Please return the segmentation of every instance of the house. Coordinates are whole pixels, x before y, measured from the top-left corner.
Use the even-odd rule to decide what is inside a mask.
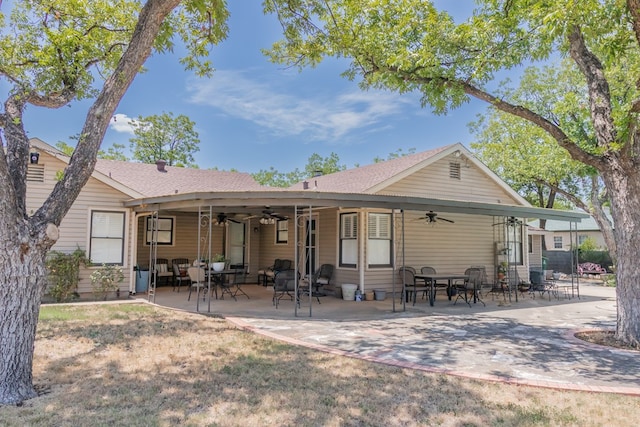
[[[511,280],[527,280],[530,266],[541,264],[541,234],[528,234],[526,224],[527,218],[542,218],[578,222],[587,215],[532,207],[460,144],[452,145],[310,179],[286,189],[276,189],[258,185],[249,174],[169,167],[161,163],[157,165],[100,160],[93,175],[60,227],[60,239],[53,249],[71,251],[80,245],[96,263],[107,262],[122,265],[127,274],[123,290],[135,292],[134,266],[154,266],[158,259],[210,259],[214,253],[224,253],[231,263],[246,265],[251,279],[257,282],[257,271],[278,258],[291,260],[301,275],[310,274],[323,264],[335,265],[333,284],[353,283],[363,289],[395,289],[398,281],[396,270],[399,265],[432,266],[442,273],[459,272],[472,265],[483,265],[492,281],[501,262],[509,265]],[[40,152],[39,165],[29,165],[28,204],[35,210],[55,182],[56,172],[63,169],[69,158],[35,138],[31,145]],[[90,292],[90,267],[81,274],[80,292]]]
[[[593,217],[589,216],[578,223],[571,229],[570,224],[562,221],[550,220],[546,221],[545,229],[548,231],[545,242],[547,251],[569,251],[576,241],[579,246],[588,239],[593,239],[597,248],[605,250],[607,246],[605,242],[599,226]],[[605,209],[605,214],[611,222],[612,219],[609,211]],[[572,239],[572,233],[577,234]],[[531,223],[536,226],[537,221]]]

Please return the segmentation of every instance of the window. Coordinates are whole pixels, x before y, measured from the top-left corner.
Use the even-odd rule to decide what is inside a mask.
[[[346,213],[344,214],[340,214],[340,232],[339,263],[340,267],[351,267],[355,268],[357,265],[358,254],[357,241],[357,230],[358,228],[357,213]]]
[[[563,240],[562,236],[555,236],[553,237],[554,243],[554,249],[562,249],[563,247]]]
[[[586,235],[579,235],[578,238],[578,245],[582,245],[588,238],[588,236]]]
[[[288,220],[279,220],[277,221],[276,232],[276,244],[287,244],[288,242]]]
[[[528,253],[531,254],[533,253],[533,237],[532,235],[528,235]]]
[[[152,217],[146,217],[146,235],[145,244],[149,245],[152,240],[154,229],[156,227],[157,235],[156,239],[158,245],[173,245],[174,227],[174,218],[169,218],[157,217],[157,224],[154,228],[154,222]]]
[[[123,265],[124,261],[124,252],[125,212],[103,211],[91,211],[91,224],[89,248],[89,258],[93,264],[102,264]]]
[[[392,237],[391,228],[392,220],[391,214],[379,213],[368,213],[368,230],[367,249],[368,267],[390,267],[392,264]]]
[[[227,231],[229,243],[229,251],[226,257],[229,259],[230,265],[245,265],[245,244],[246,240],[245,235],[245,224],[233,222],[229,221]]]
[[[513,221],[508,224],[507,229],[509,241],[509,262],[518,265],[523,265],[523,253],[522,230],[522,222],[518,221]]]

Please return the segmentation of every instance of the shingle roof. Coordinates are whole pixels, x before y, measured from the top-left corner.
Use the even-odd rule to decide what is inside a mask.
[[[426,160],[431,158],[457,144],[454,144],[434,149],[385,161],[317,177],[309,178],[309,185],[312,187],[317,184],[317,189],[321,191],[343,193],[372,193],[372,188],[389,180]],[[290,187],[291,190],[303,190],[303,183],[301,182]]]
[[[208,192],[256,191],[270,189],[257,183],[250,174],[244,173],[165,166],[165,172],[160,172],[155,164],[148,164],[99,159],[96,165],[95,170],[131,189],[148,197],[153,197],[177,194],[181,193]]]

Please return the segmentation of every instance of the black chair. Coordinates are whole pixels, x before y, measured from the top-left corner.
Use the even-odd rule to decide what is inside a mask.
[[[263,286],[267,286],[269,282],[273,282],[276,274],[280,271],[287,270],[291,269],[292,264],[291,260],[285,259],[275,259],[274,264],[270,266],[258,270],[258,276],[260,281],[262,281]]]
[[[438,288],[443,289],[447,291],[449,287],[449,285],[448,281],[444,282],[439,282],[435,281],[433,284],[434,294],[434,299],[437,292]],[[436,269],[432,267],[428,266],[425,266],[421,268],[421,274],[428,275],[433,275],[437,274]],[[430,283],[426,283],[426,285],[430,285]]]
[[[172,266],[173,278],[172,277],[173,285],[173,291],[177,289],[178,293],[183,283],[187,283],[190,281],[186,270],[190,267],[189,260],[186,258],[176,258],[171,261]]]
[[[237,295],[241,294],[245,296],[249,299],[251,298],[244,291],[240,286],[246,283],[247,269],[241,265],[231,266],[231,268],[235,272],[225,274],[223,282],[221,286],[222,290],[222,299],[225,293],[227,293],[236,300]]]
[[[273,284],[274,291],[272,301],[273,305],[275,305],[278,309],[279,301],[285,296],[289,296],[292,301],[294,300],[295,290],[295,283],[296,279],[295,274],[295,270],[291,269],[283,270],[277,272],[274,277],[274,286]]]
[[[463,299],[471,307],[470,300],[479,301],[484,305],[485,304],[480,297],[479,292],[482,276],[482,271],[478,268],[472,268],[465,269],[465,273],[468,277],[461,282],[455,283],[455,288],[457,292],[456,300],[454,302],[454,306],[459,299]]]
[[[408,303],[410,296],[412,297],[413,305],[415,305],[417,297],[417,293],[420,292],[426,293],[430,288],[424,283],[420,285],[417,284],[415,276],[417,271],[412,267],[404,266],[398,269],[398,272],[400,280],[403,285],[405,299]]]
[[[319,289],[325,286],[329,286],[331,281],[332,276],[334,271],[334,266],[331,264],[322,264],[311,277],[311,282],[314,293],[318,296],[324,296],[324,293]]]

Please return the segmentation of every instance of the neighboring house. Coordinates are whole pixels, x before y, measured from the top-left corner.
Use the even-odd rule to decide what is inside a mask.
[[[60,227],[60,239],[53,249],[70,251],[79,246],[87,251],[94,262],[104,261],[122,265],[128,276],[122,290],[135,291],[134,265],[153,266],[160,259],[188,258],[190,262],[198,258],[208,259],[215,253],[224,253],[232,264],[246,264],[251,278],[257,281],[257,271],[279,258],[290,259],[302,275],[310,274],[322,264],[334,264],[333,284],[354,283],[362,289],[394,289],[398,281],[395,272],[399,265],[432,266],[442,273],[462,272],[469,266],[484,265],[490,280],[495,276],[497,265],[504,261],[509,263],[513,280],[527,280],[530,267],[541,265],[541,234],[527,231],[526,219],[542,218],[576,222],[587,215],[533,207],[480,162],[461,143],[362,167],[313,178],[284,190],[260,186],[248,174],[191,169],[125,162],[99,160],[93,175]],[[63,169],[68,160],[63,154],[35,138],[31,144],[41,152],[39,165],[30,165],[30,176],[43,177],[37,182],[30,179],[28,191],[30,209],[35,209],[54,185],[56,171]],[[90,292],[88,280],[81,280],[80,292]],[[88,278],[90,270],[82,272],[82,279]]]
[[[594,218],[590,216],[573,226],[573,230],[569,227],[569,223],[564,221],[548,220],[547,219],[545,229],[548,233],[545,234],[546,251],[569,251],[576,242],[580,245],[589,238],[593,239],[598,249],[606,250],[607,247],[602,234],[598,225]],[[612,219],[608,210],[604,211],[610,221]],[[539,221],[532,221],[531,225],[537,226]]]

